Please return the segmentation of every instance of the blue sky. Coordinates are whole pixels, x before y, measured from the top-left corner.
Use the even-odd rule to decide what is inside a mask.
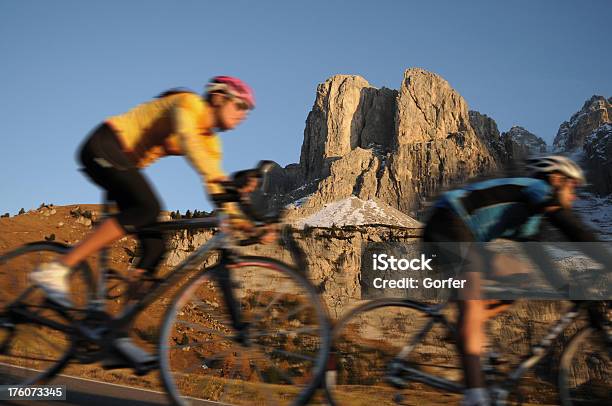
[[[470,107],[494,118],[503,132],[518,124],[551,142],[561,122],[568,119],[593,94],[612,96],[610,39],[612,35],[612,2],[608,1],[331,1],[231,1],[57,1],[5,0],[0,2],[0,83],[2,106],[0,113],[0,213],[36,208],[41,202],[58,204],[95,203],[101,198],[98,189],[79,173],[74,153],[89,131],[106,117],[124,111],[170,87],[185,86],[200,90],[209,77],[219,74],[237,75],[250,83],[257,93],[258,107],[237,130],[223,134],[226,170],[231,171],[251,166],[261,159],[273,159],[283,165],[298,161],[305,120],[314,102],[316,85],[334,74],[359,74],[378,87],[398,88],[405,68],[419,66],[442,75],[467,101]],[[146,170],[168,209],[209,208],[197,176],[182,157],[164,158]]]

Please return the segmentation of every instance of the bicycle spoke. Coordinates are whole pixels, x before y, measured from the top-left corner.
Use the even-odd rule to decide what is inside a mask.
[[[274,348],[270,348],[269,346],[262,344],[254,342],[250,343],[252,344],[262,348],[267,349],[271,352],[288,356],[289,357],[296,358],[308,361],[315,361],[316,359],[312,357],[287,351],[281,350]]]
[[[264,385],[264,390],[269,404],[271,405],[275,402],[273,400],[271,391],[267,388],[266,382],[259,368],[256,364],[253,364],[253,367],[259,379]]]
[[[310,306],[310,304],[308,303],[303,303],[295,309],[289,313],[283,318],[279,319],[279,321],[283,321],[287,320],[297,314],[302,310]]]
[[[41,345],[43,346],[47,345],[53,347],[56,351],[57,352],[61,351],[61,350],[56,344],[52,343],[47,339],[41,336],[42,335],[37,335],[36,334],[35,339],[38,344],[38,348],[41,348],[42,351]],[[46,348],[43,349],[46,350]]]
[[[176,321],[177,324],[181,324],[194,329],[198,331],[215,335],[231,340],[232,337],[231,337],[224,333],[222,333],[217,330],[212,329],[204,327],[201,326],[195,323],[179,320]]]
[[[186,348],[200,348],[206,345],[208,343],[197,343],[193,344],[184,344],[173,346],[167,346],[168,350],[182,350]]]
[[[266,314],[268,314],[269,310],[275,305],[284,294],[279,288],[279,290],[271,302],[260,312],[255,312],[254,311],[252,321],[253,319],[253,324],[255,324],[265,317]]]
[[[271,368],[272,368],[277,372],[291,385],[295,385],[295,382],[294,382],[292,377],[287,374],[286,372],[279,368],[268,358],[264,352],[257,349],[251,348],[250,351],[255,352],[253,353],[259,354],[266,360],[271,362]],[[256,360],[261,358],[256,357],[252,357],[252,359]]]
[[[198,363],[196,363],[185,371],[183,373],[187,375],[197,370],[202,367],[202,365]]]
[[[231,369],[231,373],[229,379],[227,379],[223,387],[223,395],[221,399],[223,401],[226,397],[230,391],[227,391],[226,388],[230,388],[231,390],[231,385],[235,385],[234,381],[239,372],[236,371],[236,367],[234,363]]]
[[[279,325],[283,323],[281,322],[287,321],[294,316],[311,305],[310,303],[303,303],[295,309],[285,315],[284,317],[273,320]],[[259,322],[263,319],[266,313],[264,310],[260,315],[259,311],[256,315],[260,317],[255,318],[252,323],[254,325]]]
[[[213,312],[218,310],[211,305],[202,301],[203,300],[197,299],[193,299],[192,302],[196,304],[199,307],[205,310],[208,310]]]
[[[320,331],[320,328],[314,327],[303,327],[305,328],[300,328],[293,330],[279,330],[263,332],[258,334],[250,334],[250,338],[257,338],[269,336],[280,335],[287,335],[300,333]]]
[[[223,358],[223,357],[233,351],[230,350],[228,350],[220,353],[216,353],[210,356],[205,357],[204,359],[204,363],[209,362]]]

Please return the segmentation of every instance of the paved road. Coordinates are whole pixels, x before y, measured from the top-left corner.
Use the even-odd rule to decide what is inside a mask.
[[[138,406],[169,405],[165,392],[154,391],[142,389],[78,378],[62,375],[60,375],[53,380],[52,384],[57,385],[65,385],[67,389],[66,401],[5,401],[1,403],[4,405],[54,406]],[[193,405],[200,406],[221,406],[221,403],[206,401],[193,401]],[[3,373],[6,373],[8,366],[3,363]],[[17,371],[18,367],[10,367]]]

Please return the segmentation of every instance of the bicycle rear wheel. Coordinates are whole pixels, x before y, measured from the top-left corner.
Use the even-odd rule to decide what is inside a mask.
[[[285,264],[267,258],[243,257],[225,267],[218,266],[204,272],[188,283],[176,296],[164,319],[160,344],[160,357],[162,380],[173,402],[179,405],[190,405],[193,398],[237,405],[290,405],[305,404],[316,388],[323,373],[330,343],[327,315],[315,289],[306,278]],[[240,310],[242,323],[236,327],[224,298],[223,286],[230,286]]]
[[[39,242],[25,245],[10,252],[0,256],[0,384],[24,385],[45,382],[59,372],[68,362],[72,353],[72,343],[70,335],[70,322],[47,302],[42,290],[30,284],[29,273],[40,263],[52,261],[67,252],[69,247],[62,244],[49,242]],[[89,300],[91,289],[91,277],[84,265],[74,270],[70,276],[71,298],[76,307],[71,313],[78,312]]]
[[[586,327],[575,334],[570,341],[561,357],[559,373],[559,389],[561,404],[565,406],[586,405],[599,405],[610,404],[612,400],[612,343],[604,332],[593,327]]]
[[[424,404],[439,405],[452,403],[460,399],[455,395],[450,395],[450,389],[439,390],[428,385],[436,378],[443,378],[458,391],[461,385],[462,375],[460,361],[451,332],[443,323],[435,322],[430,312],[432,308],[425,304],[399,299],[381,299],[364,303],[346,314],[334,327],[332,350],[326,384],[329,402],[335,406],[410,405]]]

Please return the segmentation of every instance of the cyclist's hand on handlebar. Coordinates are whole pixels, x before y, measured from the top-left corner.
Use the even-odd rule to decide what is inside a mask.
[[[255,228],[255,224],[254,224],[246,218],[241,216],[230,216],[228,223],[229,227],[232,232],[238,232],[243,233],[252,234]]]
[[[253,177],[248,178],[248,179],[245,184],[237,189],[241,194],[246,195],[250,193],[251,193],[257,189],[259,183],[259,179],[258,178],[253,176]]]
[[[279,239],[279,235],[278,224],[269,224],[262,227],[263,233],[260,238],[260,242],[264,244],[271,244],[275,242]]]

